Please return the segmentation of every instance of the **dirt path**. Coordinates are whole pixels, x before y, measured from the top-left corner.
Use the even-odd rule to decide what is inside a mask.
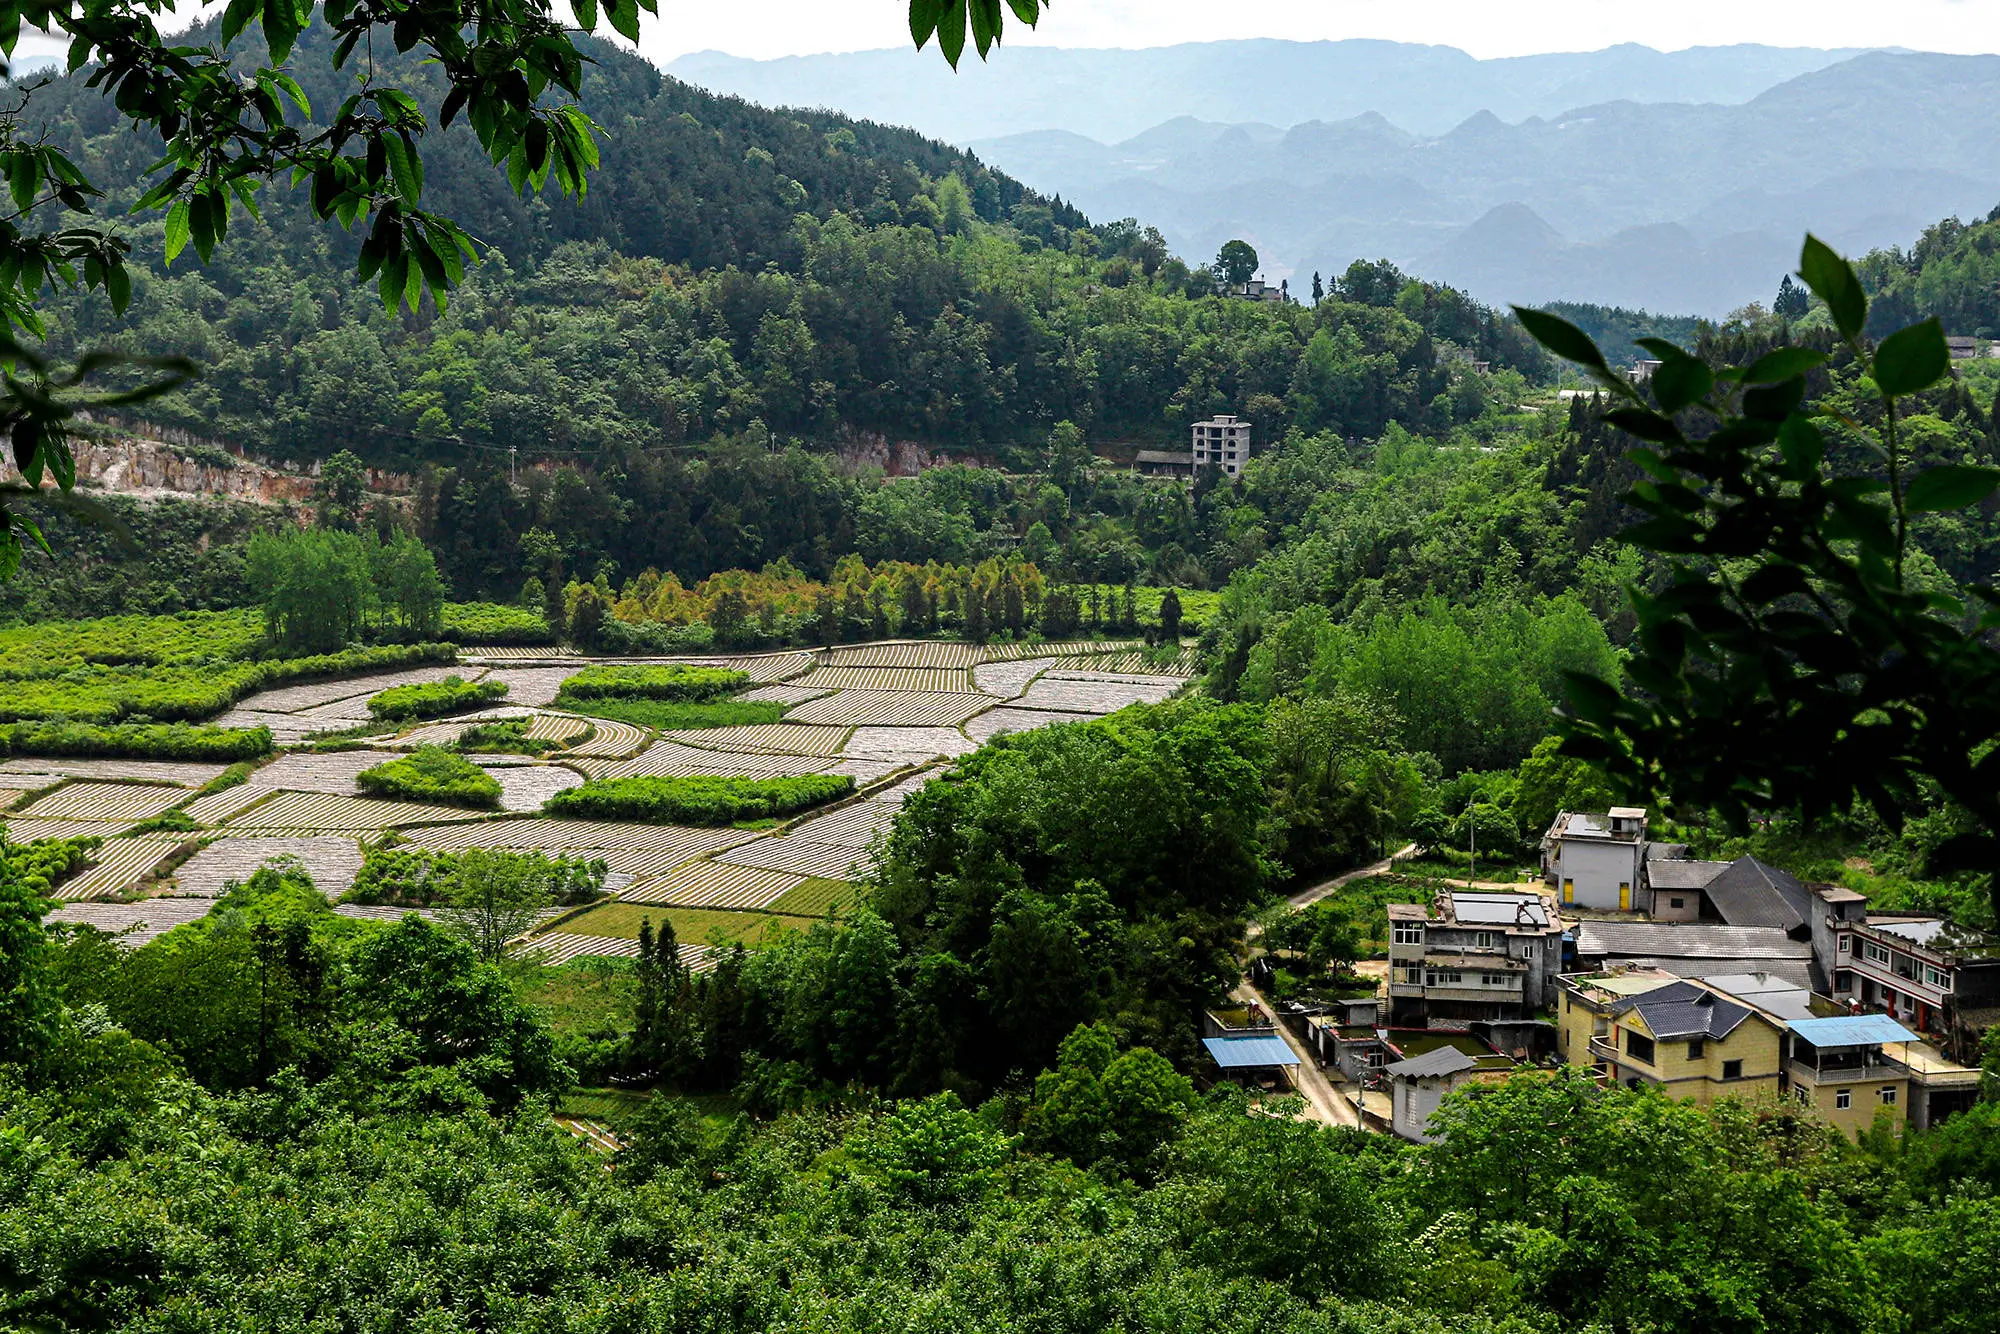
[[[1287,1045],[1300,1062],[1296,1069],[1297,1083],[1312,1118],[1325,1124],[1360,1128],[1359,1118],[1354,1108],[1338,1091],[1319,1068],[1305,1046],[1280,1021],[1274,1031]],[[1242,1002],[1254,1002],[1271,1013],[1269,1002],[1246,981],[1242,981],[1231,994],[1232,999]]]
[[[1415,844],[1409,844],[1400,849],[1390,857],[1347,872],[1328,880],[1309,887],[1289,897],[1288,902],[1295,907],[1303,907],[1330,894],[1354,880],[1390,872],[1396,859],[1415,853]]]

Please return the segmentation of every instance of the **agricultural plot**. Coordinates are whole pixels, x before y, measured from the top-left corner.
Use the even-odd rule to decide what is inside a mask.
[[[191,818],[204,825],[219,825],[242,813],[251,806],[275,795],[275,790],[247,782],[193,800],[183,808]]]
[[[461,663],[472,665],[493,664],[515,665],[519,664],[577,666],[584,665],[589,659],[548,646],[516,645],[486,645],[466,650],[460,654]]]
[[[229,828],[313,832],[340,830],[375,830],[427,823],[468,821],[482,819],[482,813],[458,807],[314,792],[281,791],[271,800],[254,807],[230,823]]]
[[[660,740],[632,759],[605,766],[592,777],[609,778],[639,776],[686,776],[705,774],[732,777],[756,777],[783,776],[816,772],[824,768],[823,762],[775,754],[705,750],[670,740]]]
[[[757,837],[754,832],[727,828],[697,828],[669,825],[643,825],[618,822],[534,818],[486,821],[482,824],[423,828],[409,831],[409,844],[440,851],[461,851],[470,847],[498,847],[597,856],[616,850],[678,854],[681,860],[727,848]]]
[[[60,777],[101,780],[118,780],[198,787],[222,773],[226,766],[217,763],[157,760],[37,757],[17,758],[0,765],[0,786],[34,788],[47,786]],[[22,776],[30,776],[41,781],[15,781]]]
[[[1089,640],[1034,643],[992,644],[984,647],[978,660],[982,662],[1011,661],[1033,657],[1097,655],[1138,650],[1140,646],[1133,640]]]
[[[636,941],[642,925],[649,922],[657,929],[664,923],[671,923],[681,947],[738,943],[753,944],[779,931],[804,929],[813,925],[813,918],[781,916],[768,913],[611,902],[552,926],[543,939],[552,940],[568,935]]]
[[[580,773],[560,765],[523,763],[480,756],[469,757],[501,784],[500,806],[503,811],[525,813],[539,810],[547,799],[556,793],[581,784],[585,780]]]
[[[53,820],[37,820],[10,813],[3,821],[11,842],[24,843],[48,839],[74,839],[92,837],[109,838],[123,833],[133,827],[131,822]]]
[[[719,854],[716,860],[724,863],[792,873],[806,877],[845,880],[867,873],[870,860],[864,850],[839,844],[817,842],[795,836],[762,838]]]
[[[1020,708],[1074,713],[1101,716],[1138,702],[1159,702],[1174,693],[1181,683],[1170,686],[1133,682],[1056,679],[1046,675],[1037,681],[1015,702]]]
[[[939,757],[952,757],[972,751],[976,746],[961,730],[949,727],[862,727],[855,730],[845,749],[847,755],[874,757],[902,764],[920,763]]]
[[[801,875],[711,861],[697,861],[668,874],[634,883],[619,894],[619,902],[741,909],[762,909],[809,881]]]
[[[827,667],[853,668],[966,668],[981,660],[982,648],[974,644],[934,641],[906,641],[834,647],[825,651],[823,661]]]
[[[791,827],[787,836],[860,849],[867,847],[878,833],[885,833],[894,821],[900,803],[864,800],[806,819]]]
[[[528,943],[526,951],[542,965],[553,967],[584,957],[636,957],[638,952],[636,937],[629,939],[579,934],[548,933]],[[708,947],[682,942],[679,947],[680,961],[692,974],[713,971],[721,953]]]
[[[561,684],[575,670],[568,667],[501,667],[488,672],[480,679],[498,681],[508,684],[507,701],[512,705],[538,707],[553,703]]]
[[[795,707],[787,717],[790,723],[897,728],[953,728],[994,702],[987,697],[974,694],[865,689],[843,690]]]
[[[590,720],[563,713],[538,713],[523,733],[529,739],[561,742],[580,737],[602,723],[595,724]]]
[[[849,755],[823,768],[819,772],[848,776],[855,779],[857,786],[864,786],[887,777],[899,770],[909,767],[912,761],[904,755],[865,757]],[[857,735],[864,729],[857,729]]]
[[[54,897],[62,901],[94,899],[117,893],[156,876],[167,868],[167,864],[186,841],[185,836],[165,838],[109,839],[93,852],[87,868],[60,884],[54,891]]]
[[[129,904],[94,902],[67,902],[50,912],[46,920],[51,924],[86,926],[120,937],[120,944],[136,947],[172,929],[204,917],[213,906],[213,901],[205,898],[152,898]]]
[[[826,690],[784,683],[777,683],[760,686],[744,692],[735,697],[746,702],[763,702],[795,705],[828,694]]]
[[[404,668],[397,670],[282,687],[254,693],[239,702],[239,707],[264,712],[301,714],[344,701],[358,700],[351,712],[364,719],[368,717],[365,701],[367,697],[394,686],[436,683],[454,674],[467,679],[478,679],[482,674],[479,669],[447,664]]]
[[[662,737],[700,747],[728,751],[766,751],[798,756],[817,756],[830,759],[838,755],[851,728],[846,726],[811,726],[788,723],[777,723],[755,726],[694,729],[664,733]]]
[[[1165,664],[1149,660],[1146,654],[1137,650],[1090,655],[1080,654],[1067,656],[1059,660],[1057,666],[1063,670],[1081,670],[1158,675],[1185,679],[1193,676],[1198,669],[1199,653],[1195,647],[1189,646],[1182,649],[1177,658]]]
[[[1067,669],[1057,668],[1046,673],[1043,679],[1048,681],[1063,680],[1158,688],[1170,691],[1180,689],[1185,683],[1185,678],[1172,675],[1139,672],[1125,673],[1106,670]]]
[[[1059,662],[1056,658],[1040,657],[981,664],[971,668],[975,687],[981,692],[1003,699],[1012,699],[1024,692],[1035,678]]]
[[[350,889],[362,863],[362,853],[355,839],[335,836],[298,836],[221,838],[184,861],[174,876],[178,895],[207,899],[221,895],[229,883],[245,881],[268,862],[281,857],[295,859],[311,877],[317,889],[334,898]]]
[[[1082,721],[1085,716],[1069,712],[1046,711],[1022,708],[1000,707],[989,711],[968,721],[964,729],[969,738],[977,744],[983,744],[1004,732],[1022,732],[1045,726]]]
[[[370,743],[384,748],[410,750],[423,746],[454,746],[465,730],[471,726],[515,719],[536,717],[532,710],[524,708],[500,708],[424,724],[390,739]]]
[[[931,668],[822,666],[815,668],[798,679],[797,685],[818,690],[946,693],[975,694],[969,667]]]
[[[622,759],[636,755],[647,743],[649,736],[646,730],[633,724],[593,718],[586,725],[593,726],[595,732],[563,753],[571,756]]]
[[[186,798],[189,794],[185,788],[102,782],[73,782],[36,799],[21,814],[31,819],[120,822],[136,822],[158,815]]]

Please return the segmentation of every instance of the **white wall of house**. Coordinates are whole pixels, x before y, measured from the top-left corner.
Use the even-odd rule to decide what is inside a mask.
[[[1559,856],[1552,862],[1556,895],[1560,903],[1605,910],[1634,909],[1644,906],[1638,901],[1641,847],[1638,843],[1562,839]]]
[[[1450,1090],[1450,1083],[1446,1078],[1395,1078],[1391,1079],[1392,1109],[1392,1129],[1401,1137],[1419,1143],[1431,1143],[1436,1138],[1427,1130],[1428,1122]]]

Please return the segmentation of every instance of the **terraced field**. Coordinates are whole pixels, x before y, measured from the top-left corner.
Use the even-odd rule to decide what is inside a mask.
[[[205,912],[216,897],[275,857],[295,857],[332,896],[346,891],[362,862],[361,844],[393,830],[412,847],[448,851],[490,846],[604,859],[616,898],[583,913],[555,915],[523,944],[547,964],[589,955],[631,957],[641,921],[671,921],[692,967],[713,967],[717,945],[756,944],[779,930],[804,928],[857,902],[871,867],[871,846],[888,832],[902,801],[930,778],[938,763],[1003,733],[1088,718],[1173,694],[1193,670],[1191,657],[1163,668],[1128,642],[990,646],[904,641],[755,655],[625,660],[723,666],[746,673],[753,685],[739,697],[786,706],[782,723],[665,731],[550,707],[566,678],[593,660],[546,648],[490,648],[452,664],[279,688],[244,698],[225,720],[269,726],[285,751],[233,787],[198,795],[223,766],[14,758],[0,765],[0,800],[15,838],[93,834],[108,838],[99,858],[63,888],[81,901],[64,904],[57,919],[91,922],[133,944]],[[594,777],[715,775],[757,777],[814,773],[849,774],[862,789],[857,798],[771,828],[696,828],[548,818],[535,814],[550,794]],[[475,755],[503,785],[502,813],[368,797],[356,787],[357,774],[418,745],[453,745],[470,721],[526,717],[528,736],[564,745],[543,756]],[[366,699],[391,685],[434,681],[448,675],[507,682],[508,697],[473,713],[409,724],[370,724]],[[199,829],[118,839],[140,821],[177,808]],[[361,738],[329,751],[310,748],[312,735],[342,728]],[[398,910],[340,905],[352,917],[396,917]],[[159,894],[135,904],[103,901],[138,888]]]

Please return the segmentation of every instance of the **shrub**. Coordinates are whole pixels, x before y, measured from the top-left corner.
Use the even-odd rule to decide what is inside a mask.
[[[443,614],[442,637],[459,644],[510,645],[544,645],[555,641],[550,626],[540,611],[531,608],[486,602],[446,604]]]
[[[371,715],[378,720],[393,721],[436,717],[502,699],[507,693],[507,684],[496,681],[467,682],[455,674],[435,683],[414,684],[392,687],[369,698],[368,707]]]
[[[234,762],[258,758],[271,753],[274,741],[268,728],[219,728],[183,724],[100,724],[51,720],[0,725],[0,754]]]
[[[369,848],[352,887],[341,898],[345,902],[422,908],[444,901],[456,882],[462,854],[409,848]],[[552,901],[567,907],[589,902],[601,895],[608,870],[604,860],[547,856],[537,853],[519,854],[540,857],[546,863]]]
[[[538,755],[563,747],[566,743],[543,738],[531,738],[526,735],[529,725],[527,719],[508,719],[487,723],[475,724],[464,728],[453,748],[463,753],[504,753]]]
[[[722,668],[679,665],[653,666],[595,666],[586,668],[562,682],[561,693],[575,700],[614,699],[641,699],[675,702],[700,702],[718,699],[748,685],[750,678],[743,672]]]
[[[486,809],[497,808],[502,790],[498,781],[478,766],[441,747],[425,746],[402,758],[362,771],[357,777],[358,786],[371,795]]]
[[[572,696],[559,696],[555,705],[588,715],[663,730],[759,725],[779,722],[785,711],[786,705],[773,702],[726,699],[702,703],[684,703],[645,699],[579,699]]]
[[[645,776],[593,781],[555,794],[543,806],[547,813],[587,818],[701,825],[715,825],[784,815],[850,794],[855,781],[847,775],[804,775],[761,779],[708,776],[667,777]]]
[[[65,880],[86,866],[90,860],[89,854],[103,842],[96,836],[76,839],[46,839],[25,843],[0,842],[0,877],[23,884],[34,895],[47,896]],[[0,833],[4,833],[4,825],[0,825]]]
[[[121,832],[117,837],[133,837],[160,832],[193,832],[200,828],[198,822],[183,809],[174,808],[136,824]]]

